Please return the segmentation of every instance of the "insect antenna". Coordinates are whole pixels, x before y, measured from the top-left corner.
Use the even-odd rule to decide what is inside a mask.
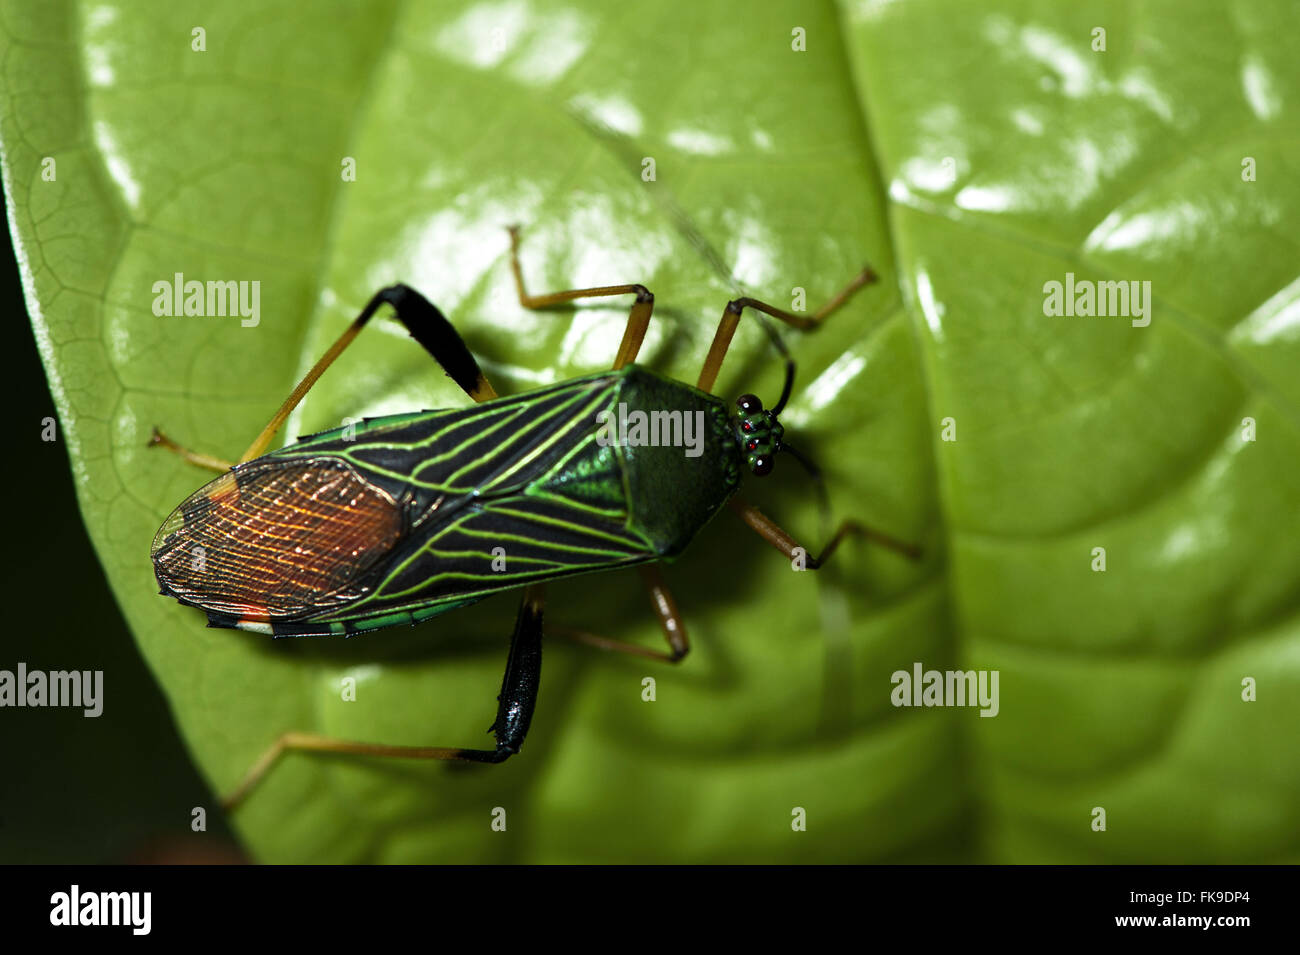
[[[795,362],[780,336],[770,322],[760,313],[756,313],[755,317],[759,322],[784,360],[785,366],[785,378],[780,398],[770,410],[774,416],[779,416],[786,405],[792,392],[795,374]],[[809,466],[805,461],[805,467]]]
[[[802,466],[814,483],[816,491],[821,519],[828,527],[831,519],[831,513],[829,497],[822,471],[810,458],[788,443],[783,442],[777,447],[778,451],[789,455]]]

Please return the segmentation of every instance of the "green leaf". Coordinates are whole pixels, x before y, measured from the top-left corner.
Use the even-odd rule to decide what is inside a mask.
[[[801,288],[811,311],[869,261],[882,276],[815,332],[784,334],[801,368],[786,428],[825,468],[835,511],[925,545],[918,565],[860,542],[847,542],[824,574],[800,574],[726,514],[666,573],[691,630],[692,655],[672,669],[550,641],[537,717],[523,754],[496,768],[288,756],[235,818],[249,849],[266,861],[950,860],[1168,862],[1295,861],[1300,818],[1300,629],[1297,624],[1300,291],[1292,223],[1300,217],[1292,5],[1188,3],[931,3],[763,4],[740,15],[727,5],[670,2],[624,11],[593,2],[491,1],[465,5],[47,3],[2,9],[4,184],[31,315],[66,436],[85,520],[114,590],[202,771],[222,793],[287,729],[396,744],[479,745],[493,713],[516,601],[503,596],[416,628],[338,641],[279,641],[204,628],[201,614],[157,597],[147,550],[158,524],[206,475],[144,445],[154,424],[197,449],[233,459],[376,288],[399,279],[420,288],[452,317],[502,393],[606,367],[622,334],[626,302],[531,314],[513,299],[504,225],[524,224],[523,265],[532,290],[642,281],[658,296],[643,363],[693,382],[725,302],[740,290],[786,308]],[[290,437],[352,418],[466,401],[398,327],[380,322],[333,366],[290,422]],[[548,621],[655,647],[662,639],[635,575],[615,573],[551,586]],[[894,707],[891,675],[914,667],[999,671],[999,710]],[[260,321],[154,315],[154,284],[185,278],[260,282]],[[1046,315],[1046,284],[1075,280],[1150,282],[1150,320]],[[803,541],[824,539],[808,481],[787,463],[747,493]],[[717,391],[777,393],[782,371],[756,323],[743,322]],[[494,808],[507,810],[507,833],[491,831]],[[357,679],[356,702],[342,700],[342,678]]]

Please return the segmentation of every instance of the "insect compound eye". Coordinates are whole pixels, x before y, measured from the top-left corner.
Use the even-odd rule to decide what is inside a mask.
[[[763,406],[761,402],[755,395],[747,393],[739,397],[736,402],[738,408],[745,414],[751,414],[762,411]]]
[[[766,476],[771,473],[773,465],[772,457],[767,455],[758,455],[754,460],[752,467],[752,471],[755,476],[761,477]]]

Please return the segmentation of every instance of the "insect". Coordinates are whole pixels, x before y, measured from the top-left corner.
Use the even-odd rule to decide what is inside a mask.
[[[844,522],[818,557],[807,556],[792,537],[737,494],[744,472],[765,477],[779,454],[790,454],[818,477],[815,467],[786,441],[779,419],[793,388],[795,365],[772,328],[762,322],[786,363],[781,398],[769,409],[751,393],[730,404],[710,393],[745,307],[800,328],[813,327],[876,276],[867,267],[816,314],[800,316],[745,297],[727,303],[695,388],[634,364],[651,319],[655,297],[643,285],[619,285],[529,295],[519,265],[519,230],[510,229],[510,263],[520,304],[535,310],[590,297],[635,295],[613,368],[515,396],[498,397],[464,342],[441,311],[409,286],[383,288],[303,378],[237,464],[189,451],[155,429],[150,444],[168,448],[194,463],[222,473],[177,507],[156,533],[150,553],[161,593],[206,612],[209,624],[280,636],[346,635],[425,620],[501,591],[523,588],[494,724],[493,749],[393,746],[287,732],[272,745],[226,802],[236,805],[285,750],[500,763],[520,750],[531,722],[539,686],[545,582],[573,575],[636,566],[645,582],[669,647],[665,653],[588,634],[572,635],[596,646],[677,662],[690,650],[686,629],[657,563],[674,558],[724,505],[785,556],[817,569],[849,532],[914,556],[915,548],[854,522]],[[309,390],[384,304],[475,403],[469,407],[367,418],[360,425],[313,434],[268,454],[273,436]],[[635,442],[630,433],[612,441],[613,423],[629,411],[662,421],[681,440],[692,421],[693,457],[677,442]]]

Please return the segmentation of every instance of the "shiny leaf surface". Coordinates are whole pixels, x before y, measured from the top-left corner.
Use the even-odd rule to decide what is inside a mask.
[[[513,298],[504,226],[524,225],[523,266],[533,290],[642,281],[658,295],[642,362],[693,382],[725,302],[741,291],[789,308],[801,289],[811,311],[869,261],[882,277],[814,333],[784,333],[801,369],[787,431],[825,467],[834,510],[925,545],[920,564],[850,542],[823,575],[800,574],[726,514],[667,572],[692,633],[693,654],[674,670],[550,641],[537,717],[524,754],[497,768],[288,758],[235,819],[249,847],[265,861],[692,860],[1294,861],[1300,799],[1300,635],[1296,622],[1300,321],[1294,227],[1300,215],[1293,4],[990,2],[761,3],[739,16],[726,5],[672,2],[630,9],[574,0],[459,3],[48,4],[3,8],[5,185],[32,318],[64,426],[86,522],[122,607],[207,778],[224,792],[282,730],[395,743],[478,746],[492,716],[516,601],[503,597],[413,629],[340,641],[286,642],[203,628],[201,616],[156,596],[147,549],[159,522],[206,476],[144,445],[155,423],[204,452],[237,457],[299,377],[379,286],[404,279],[444,307],[503,393],[605,367],[622,335],[626,303],[530,314]],[[395,325],[380,324],[346,353],[290,421],[296,435],[353,418],[466,401]],[[553,585],[547,620],[653,646],[662,639],[634,574]],[[891,673],[923,668],[998,670],[999,711],[892,706]],[[154,284],[174,277],[260,282],[259,318],[156,316]],[[1046,284],[1138,281],[1146,316],[1045,315]],[[788,463],[747,493],[803,541],[825,537],[808,480]],[[777,393],[782,371],[757,325],[745,321],[717,391]],[[507,834],[489,828],[495,806],[507,810]]]

